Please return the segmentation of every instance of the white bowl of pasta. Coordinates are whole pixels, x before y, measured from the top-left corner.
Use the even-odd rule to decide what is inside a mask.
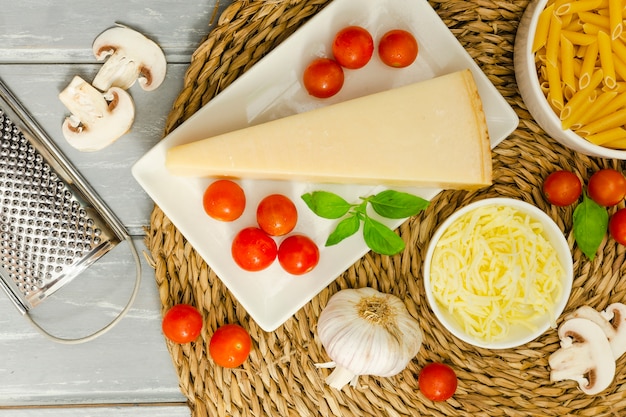
[[[626,36],[626,27],[622,27],[621,12],[619,18],[613,19],[608,15],[613,4],[622,4],[619,0],[602,2],[603,9],[584,10],[584,6],[592,3],[578,0],[555,5],[553,0],[533,0],[528,6],[520,22],[515,39],[514,54],[515,75],[522,98],[531,114],[543,130],[563,145],[586,155],[626,160],[626,45],[618,35]]]
[[[488,198],[470,204],[458,210],[445,220],[435,232],[428,246],[423,268],[425,294],[432,311],[443,326],[456,337],[475,346],[493,349],[504,349],[520,346],[535,339],[550,328],[554,328],[568,301],[573,280],[573,265],[571,252],[562,231],[547,214],[535,206],[520,200],[505,198]]]

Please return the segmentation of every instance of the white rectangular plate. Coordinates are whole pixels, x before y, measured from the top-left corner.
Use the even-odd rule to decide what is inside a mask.
[[[338,102],[469,68],[475,77],[486,115],[492,146],[496,146],[517,127],[518,119],[513,110],[490,82],[425,0],[335,0],[153,148],[132,167],[133,176],[188,240],[262,329],[269,331],[275,330],[368,251],[360,232],[335,246],[325,248],[324,243],[337,222],[319,218],[308,209],[300,197],[304,193],[320,190],[334,191],[350,202],[358,202],[360,197],[377,193],[385,188],[370,186],[335,185],[280,181],[241,180],[247,199],[247,207],[241,218],[231,223],[222,223],[209,218],[203,211],[202,194],[212,180],[207,178],[183,178],[170,175],[164,166],[166,150],[170,147]],[[256,206],[263,197],[272,193],[281,193],[291,197],[299,210],[299,219],[295,230],[311,237],[320,246],[320,262],[312,272],[302,276],[293,276],[284,272],[276,262],[266,270],[252,273],[241,270],[231,258],[231,242],[236,233],[244,227],[255,225]],[[409,30],[415,35],[419,45],[419,54],[415,64],[403,69],[386,68],[375,55],[365,68],[346,72],[344,87],[336,96],[325,100],[311,99],[301,84],[301,76],[307,64],[317,56],[332,56],[331,45],[334,34],[347,25],[359,25],[369,30],[376,43],[386,31],[397,28]],[[440,191],[436,189],[401,189],[430,199]],[[382,220],[395,229],[405,220]]]

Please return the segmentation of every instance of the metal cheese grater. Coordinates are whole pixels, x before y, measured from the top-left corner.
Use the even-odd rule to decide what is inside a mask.
[[[123,240],[130,243],[137,265],[137,282],[140,274],[139,261],[132,240],[121,223],[97,195],[0,80],[0,239],[0,285],[19,310],[24,314],[69,282]],[[132,303],[138,283],[128,306]]]

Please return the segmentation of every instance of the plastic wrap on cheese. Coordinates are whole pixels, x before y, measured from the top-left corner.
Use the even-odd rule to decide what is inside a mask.
[[[544,235],[542,224],[527,214],[510,207],[493,205],[481,207],[467,213],[451,225],[442,236],[433,254],[431,269],[431,284],[434,297],[461,325],[467,334],[485,341],[496,341],[505,338],[513,326],[520,325],[533,329],[535,321],[547,314],[555,321],[553,310],[556,300],[562,292],[561,277],[565,273],[555,250]]]

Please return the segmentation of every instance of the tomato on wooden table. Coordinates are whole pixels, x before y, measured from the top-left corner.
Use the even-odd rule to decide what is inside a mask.
[[[434,362],[427,365],[420,371],[418,378],[418,385],[421,392],[429,399],[433,401],[444,401],[450,398],[455,393],[458,383],[457,377],[453,369],[446,364]]]
[[[255,227],[248,227],[241,230],[235,237],[232,243],[231,250],[232,257],[239,267],[247,271],[259,271],[269,267],[276,258],[277,254],[277,245],[273,238],[259,228]]]
[[[365,29],[359,26],[348,26],[339,31],[335,36],[332,46],[333,55],[336,61],[343,67],[349,69],[358,69],[364,67],[370,60],[373,54],[374,48],[374,42],[370,33]]]
[[[211,337],[209,344],[209,353],[215,363],[220,366],[228,368],[234,368],[243,364],[248,357],[251,349],[251,339],[249,333],[241,326],[237,324],[227,324],[218,328]]]
[[[271,194],[262,199],[257,208],[256,216],[259,227],[271,236],[281,236],[285,235],[293,230],[297,222],[298,216],[297,210],[295,205],[287,196],[280,194]]]
[[[278,259],[280,264],[285,271],[293,275],[302,275],[307,273],[314,269],[318,264],[320,255],[318,247],[313,240],[306,236],[294,234],[281,242],[278,251]]]
[[[559,206],[567,206],[577,201],[582,193],[582,184],[579,178],[572,172],[563,170],[553,172],[546,177],[543,184],[543,191],[546,198],[551,204]]]
[[[341,89],[344,83],[344,75],[343,70],[339,64],[334,60],[329,58],[317,58],[310,63],[305,70],[303,76],[303,83],[305,88],[310,95],[319,98],[328,98],[338,93]]]
[[[614,169],[606,168],[596,172],[589,178],[587,190],[589,197],[599,204],[599,205],[607,207],[615,205],[622,201],[626,195],[626,177],[620,172]]]
[[[611,217],[609,221],[609,232],[612,238],[617,242],[622,245],[626,245],[626,208],[621,208],[614,213]]]
[[[217,180],[208,186],[203,195],[203,206],[206,213],[211,217],[217,220],[226,222],[233,221],[240,217],[245,210],[246,200],[245,194],[242,188],[235,182],[228,180]]]
[[[202,317],[198,310],[192,306],[187,304],[177,304],[169,309],[164,316],[162,323],[162,330],[165,336],[170,340],[176,343],[184,344],[196,340],[202,330],[203,321]]]
[[[418,44],[415,38],[410,32],[400,29],[396,29],[385,33],[379,41],[378,52],[380,58],[382,62],[391,67],[398,68],[403,68],[412,64],[417,58],[419,49]]]

